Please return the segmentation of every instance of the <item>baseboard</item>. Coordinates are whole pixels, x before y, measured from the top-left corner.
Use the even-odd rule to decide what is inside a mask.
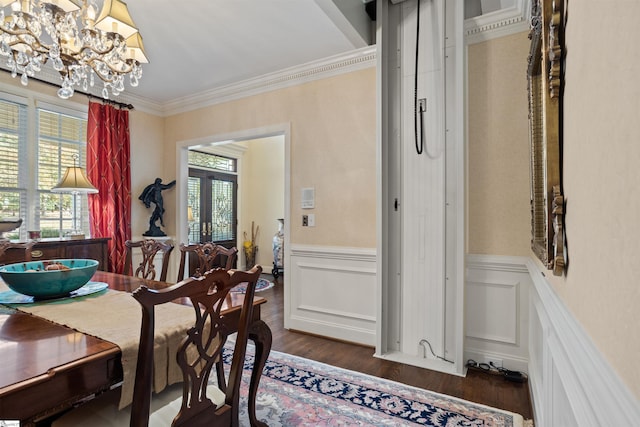
[[[529,379],[537,427],[574,426],[628,426],[637,425],[640,418],[640,406],[637,399],[629,390],[596,347],[589,336],[564,305],[533,260],[529,258],[527,265],[533,285],[531,289],[530,344]]]

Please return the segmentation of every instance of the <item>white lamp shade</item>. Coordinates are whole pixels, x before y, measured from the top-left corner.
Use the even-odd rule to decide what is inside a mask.
[[[138,31],[126,40],[127,50],[127,59],[131,59],[136,60],[140,63],[147,63],[149,62],[144,51],[144,49],[142,37]]]
[[[62,179],[51,191],[55,193],[81,193],[94,194],[99,192],[88,180],[82,168],[77,166],[75,167],[68,167]]]
[[[122,36],[125,40],[138,31],[128,11],[127,4],[119,0],[104,0],[103,8],[95,23],[95,27],[106,32],[116,32]]]
[[[61,9],[66,13],[67,13],[81,9],[82,5],[82,2],[78,0],[49,0],[42,2],[54,5]]]

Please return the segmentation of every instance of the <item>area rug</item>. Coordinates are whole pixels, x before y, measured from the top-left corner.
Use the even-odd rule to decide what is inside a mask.
[[[258,292],[274,287],[274,283],[262,278],[259,278],[256,284],[256,288],[255,291]],[[231,289],[231,292],[241,293],[245,293],[246,291],[246,283],[242,283],[238,285]]]
[[[479,427],[523,427],[523,419],[521,415],[474,403],[395,382],[339,368],[291,355],[272,351],[266,364],[260,383],[257,401],[257,417],[271,427],[310,426],[411,426],[421,425],[440,427],[468,426]],[[242,382],[240,425],[249,427],[246,400],[253,357],[248,353]],[[224,352],[225,362],[230,363],[232,351]]]

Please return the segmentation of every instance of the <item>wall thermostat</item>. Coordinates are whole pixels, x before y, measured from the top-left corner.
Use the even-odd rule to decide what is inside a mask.
[[[310,209],[314,208],[315,204],[315,189],[313,188],[303,188],[302,190],[301,203],[301,208],[304,209]]]

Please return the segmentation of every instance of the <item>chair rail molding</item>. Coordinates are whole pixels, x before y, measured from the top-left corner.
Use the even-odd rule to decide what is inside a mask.
[[[532,280],[530,304],[530,336],[529,382],[537,426],[627,426],[636,425],[640,419],[640,404],[594,344],[589,336],[559,298],[541,271],[538,263],[529,257],[526,264]]]
[[[292,244],[290,250],[290,259],[287,266],[291,284],[296,284],[284,290],[289,294],[288,315],[285,319],[285,328],[331,337],[337,339],[373,346],[375,342],[376,326],[376,302],[375,298],[376,280],[376,250],[367,248],[331,247],[326,246],[296,245]]]

